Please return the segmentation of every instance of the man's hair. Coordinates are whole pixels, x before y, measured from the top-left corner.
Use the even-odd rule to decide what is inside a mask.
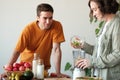
[[[53,8],[50,4],[44,3],[40,4],[37,6],[37,16],[40,16],[40,13],[43,11],[52,12],[53,13],[54,12]]]
[[[114,14],[118,11],[119,5],[116,0],[89,0],[88,5],[91,9],[90,3],[92,1],[97,3],[98,5],[98,7],[103,14],[107,14],[105,13],[109,14],[113,13]],[[91,11],[90,9],[90,15],[93,15],[92,9]]]

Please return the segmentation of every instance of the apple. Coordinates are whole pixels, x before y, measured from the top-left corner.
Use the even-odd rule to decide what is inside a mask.
[[[13,71],[18,71],[18,68],[17,67],[13,67]]]
[[[24,66],[25,61],[24,63],[22,60],[19,64],[22,66]]]
[[[24,65],[25,68],[31,68],[31,64],[29,62],[25,62]]]
[[[20,66],[19,69],[19,71],[25,71],[25,67],[24,66]]]
[[[7,65],[3,66],[4,69],[8,71],[12,71],[12,68],[14,67]]]
[[[13,63],[13,67],[15,68],[19,68],[20,66],[20,64],[18,63]]]

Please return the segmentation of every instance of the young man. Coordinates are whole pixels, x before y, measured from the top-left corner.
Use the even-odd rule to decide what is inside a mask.
[[[54,62],[55,66],[56,73],[58,77],[63,77],[67,75],[61,74],[60,69],[61,71],[61,57],[62,55],[60,46],[61,42],[64,42],[65,40],[63,31],[61,23],[55,20],[53,20],[53,13],[54,11],[51,5],[44,3],[37,6],[37,20],[34,21],[28,24],[23,31],[19,39],[15,49],[7,65],[8,66],[10,66],[17,61],[17,60],[20,55],[20,61],[29,62],[33,63],[32,62],[34,53],[38,53],[40,56],[40,58],[44,60],[45,69],[47,72],[49,68],[50,70],[51,65],[50,64],[50,60],[51,52],[53,51]]]

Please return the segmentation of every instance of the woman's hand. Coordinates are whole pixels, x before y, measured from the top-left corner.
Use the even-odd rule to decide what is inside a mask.
[[[76,49],[80,49],[83,48],[84,42],[79,45],[75,45],[74,43],[71,43],[71,46]]]
[[[87,59],[81,59],[77,61],[76,60],[75,66],[76,66],[83,69],[88,68],[90,65],[90,61]]]
[[[78,36],[74,36],[72,37],[70,43],[71,41],[71,46],[74,48],[79,49],[83,48],[84,42],[85,41]]]

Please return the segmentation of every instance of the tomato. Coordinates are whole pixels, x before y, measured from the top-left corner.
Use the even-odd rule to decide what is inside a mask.
[[[57,74],[56,73],[52,73],[51,72],[50,77],[57,77]]]

